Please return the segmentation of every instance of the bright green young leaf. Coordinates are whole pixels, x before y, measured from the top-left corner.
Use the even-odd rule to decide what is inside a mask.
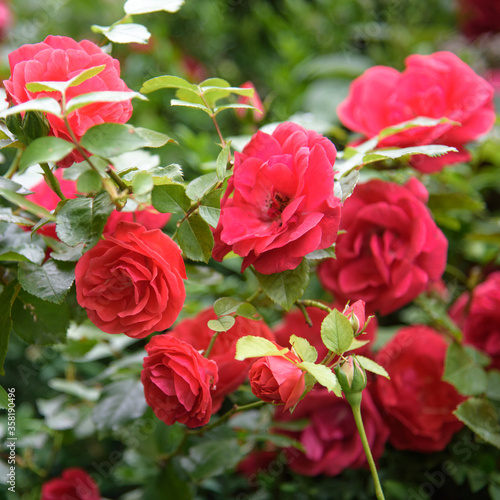
[[[235,318],[231,316],[222,316],[216,319],[209,320],[207,324],[210,329],[217,332],[227,332],[235,323]]]
[[[335,309],[324,319],[321,325],[321,337],[325,346],[335,354],[340,355],[348,350],[353,340],[353,328],[347,318],[339,311]]]
[[[216,115],[222,111],[230,109],[248,109],[257,111],[261,111],[257,109],[257,108],[251,105],[245,104],[239,104],[236,103],[232,104],[228,104],[214,107],[214,114]]]
[[[155,186],[152,191],[152,204],[155,209],[162,213],[185,213],[190,207],[191,203],[185,192],[185,186],[178,184],[167,184],[165,185]]]
[[[229,141],[219,154],[216,161],[216,171],[217,177],[219,181],[223,181],[226,176],[227,165],[231,147],[231,142]]]
[[[139,196],[147,194],[151,192],[154,187],[154,183],[153,178],[151,174],[145,171],[138,171],[134,176],[132,182],[132,187],[134,194]]]
[[[363,156],[362,164],[366,164],[385,159],[395,159],[410,155],[421,154],[432,157],[441,156],[449,152],[457,152],[457,148],[440,145],[428,145],[426,146],[419,146],[396,149],[375,150]]]
[[[252,304],[248,303],[244,302],[246,303],[243,303],[238,307],[236,312],[236,316],[241,316],[246,318],[256,320],[254,319],[259,319],[258,313],[256,309]]]
[[[230,297],[223,297],[216,300],[214,304],[214,312],[218,317],[228,315],[236,312],[238,308],[243,302],[234,298]]]
[[[296,269],[268,275],[255,273],[262,288],[269,298],[281,306],[286,310],[289,310],[297,300],[301,298],[306,288],[309,281],[309,266],[305,258]]]
[[[294,350],[301,359],[306,362],[315,363],[318,357],[317,350],[311,345],[307,339],[293,335],[292,334],[289,341]]]
[[[420,127],[434,127],[441,124],[449,124],[449,126],[460,125],[460,123],[451,120],[445,117],[436,119],[427,117],[423,117],[421,116],[405,122],[400,123],[396,125],[391,126],[384,129],[377,135],[378,139],[381,140],[387,137],[400,133],[400,132]]]
[[[78,177],[77,182],[77,193],[87,193],[98,192],[102,187],[102,182],[100,174],[94,170],[87,170]]]
[[[177,99],[172,99],[171,102],[171,106],[181,106],[194,108],[199,109],[211,116],[212,115],[212,111],[203,104],[188,102]]]
[[[196,201],[200,200],[216,186],[218,182],[217,175],[214,171],[196,178],[188,184],[186,190],[186,194],[191,200]]]
[[[40,218],[46,218],[51,221],[55,220],[55,217],[46,209],[27,199],[23,196],[17,193],[12,192],[7,189],[0,188],[0,195],[13,204],[17,205]]]
[[[108,217],[114,209],[108,194],[104,192],[99,194],[94,198],[79,198],[68,200],[57,215],[56,224],[56,231],[59,238],[65,243],[70,246],[75,246],[81,243],[85,243],[92,246],[98,241],[101,236]]]
[[[151,34],[146,27],[140,24],[132,23],[126,24],[118,24],[110,26],[106,26],[92,25],[90,29],[94,32],[103,34],[109,40],[114,43],[118,43],[122,44],[133,43],[146,44],[150,38]]]
[[[356,355],[355,357],[358,361],[361,366],[366,370],[376,374],[384,377],[390,379],[389,375],[385,369],[377,363],[370,359],[363,356]]]
[[[472,397],[460,404],[457,409],[453,412],[456,417],[465,424],[475,433],[484,440],[496,447],[500,449],[500,428],[498,411],[485,399]]]
[[[21,289],[17,298],[13,305],[12,310],[13,329],[17,336],[29,344],[46,345],[51,345],[65,342],[70,320],[70,313],[68,303],[56,304],[40,299]]]
[[[152,12],[165,11],[170,13],[174,13],[178,11],[184,3],[184,0],[127,0],[124,6],[125,13],[130,15],[150,13]]]
[[[25,291],[43,300],[58,304],[62,303],[65,297],[72,285],[74,280],[74,267],[60,264],[53,260],[49,260],[41,266],[27,262],[20,262],[19,267],[18,276],[19,282]]]
[[[5,389],[1,386],[0,387],[0,409],[7,409],[9,404],[9,397]],[[3,372],[2,375],[4,374]]]
[[[13,326],[12,317],[12,307],[20,288],[16,281],[12,281],[6,285],[0,294],[0,375],[5,376],[5,371],[3,367],[7,353],[10,335]]]
[[[134,98],[138,98],[142,100],[147,100],[146,97],[137,92],[129,91],[101,91],[97,92],[93,92],[86,94],[82,94],[73,98],[67,103],[66,109],[67,115],[85,106],[96,103],[129,101]]]
[[[351,351],[357,349],[366,345],[371,341],[367,340],[360,340],[357,338],[353,338],[353,340],[348,350],[349,351]]]
[[[448,349],[445,364],[445,368],[443,376],[443,380],[448,382],[455,386],[458,392],[467,396],[474,396],[482,394],[486,392],[488,381],[487,373],[481,365],[480,361],[476,356],[477,351],[469,347],[465,347],[456,343],[452,343]]]
[[[330,392],[334,392],[335,396],[341,397],[341,393],[342,394],[340,385],[336,376],[332,369],[325,366],[305,361],[298,365],[304,369],[314,377],[319,384],[327,388]]]
[[[77,86],[93,77],[102,72],[106,67],[106,65],[99,65],[101,66],[92,67],[84,70],[78,75],[72,78],[68,81],[69,87]]]
[[[48,97],[31,100],[15,106],[11,107],[1,112],[0,113],[0,119],[27,111],[39,111],[48,113],[62,118],[61,109],[59,102],[55,99]]]
[[[40,137],[31,142],[22,155],[19,166],[21,172],[25,170],[29,166],[41,163],[52,162],[56,162],[61,160],[69,154],[75,147],[73,144],[63,139],[55,137]]]
[[[269,340],[262,337],[250,336],[246,336],[240,338],[237,342],[235,360],[242,360],[255,357],[274,356],[282,356],[290,350],[284,348],[280,350],[274,343]]]
[[[197,214],[193,214],[188,218],[183,221],[179,227],[177,235],[178,237],[178,243],[182,250],[186,258],[196,261],[209,262],[214,244],[214,240],[212,232],[208,224]]]
[[[188,82],[188,81],[176,76],[165,75],[150,79],[145,82],[140,90],[141,93],[150,93],[160,89],[169,88],[181,89],[181,88],[193,90],[193,91],[197,92],[197,86]]]

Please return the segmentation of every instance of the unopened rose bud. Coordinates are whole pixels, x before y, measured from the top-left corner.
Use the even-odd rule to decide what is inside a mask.
[[[367,386],[367,378],[365,370],[354,356],[348,356],[345,361],[335,367],[335,371],[341,387],[344,394],[360,393]]]
[[[366,321],[365,307],[365,303],[363,300],[359,300],[350,306],[346,306],[343,312],[344,316],[348,318],[353,328],[355,336],[361,334],[365,329],[371,318],[370,316]]]
[[[29,111],[25,113],[22,123],[23,132],[29,143],[38,138],[47,136],[50,130],[50,126],[48,121],[46,117],[41,112],[35,111]]]

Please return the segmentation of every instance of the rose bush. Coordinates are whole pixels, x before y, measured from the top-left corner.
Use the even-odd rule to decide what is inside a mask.
[[[430,327],[421,324],[400,329],[397,333],[377,354],[376,361],[384,366],[392,379],[378,377],[375,382],[373,394],[390,429],[390,442],[396,449],[424,452],[442,451],[454,435],[463,425],[452,413],[463,399],[452,385],[442,380],[447,344],[443,337]]]
[[[171,326],[181,311],[185,298],[185,291],[183,279],[186,279],[185,268],[180,249],[168,236],[157,229],[149,231],[138,223],[120,222],[114,235],[100,241],[79,260],[75,268],[77,301],[86,310],[90,320],[97,326],[107,333],[124,333],[131,337],[142,338],[156,331],[161,331]]]
[[[66,81],[89,68],[105,65],[104,69],[98,74],[78,85],[67,89],[67,100],[85,93],[103,91],[130,91],[120,76],[120,66],[118,61],[107,54],[98,46],[87,40],[79,42],[65,36],[48,36],[44,42],[24,45],[9,54],[11,76],[4,84],[9,102],[14,105],[44,97],[61,98],[60,92],[49,92],[45,91],[33,92],[26,88],[26,83],[45,81]],[[103,123],[126,123],[132,114],[132,106],[129,100],[122,102],[101,103],[97,102],[78,109],[69,115],[68,120],[72,131],[78,140],[88,129],[95,125]],[[51,128],[51,135],[71,141],[71,137],[63,120],[48,113],[47,118]],[[60,166],[68,167],[75,161],[80,162],[84,159],[79,152],[75,151],[59,162]]]
[[[385,315],[407,304],[426,289],[430,283],[440,279],[446,264],[448,241],[436,225],[425,203],[428,195],[424,186],[413,177],[404,186],[379,180],[373,180],[357,186],[344,205],[340,229],[347,232],[340,235],[336,244],[336,259],[329,259],[319,266],[318,273],[322,285],[340,301],[363,299],[369,312],[377,311]]]
[[[216,243],[213,252],[214,259],[221,260],[230,250],[243,257],[242,271],[252,264],[259,273],[269,274],[297,268],[304,256],[312,251],[329,247],[335,242],[340,218],[341,202],[333,195],[335,147],[329,140],[313,131],[309,131],[294,123],[285,123],[278,126],[272,135],[261,132],[257,132],[241,153],[235,152],[234,174],[230,179],[228,188],[221,202],[221,217],[215,233]]]
[[[382,129],[421,116],[433,118],[447,118],[461,124],[444,123],[433,127],[420,127],[404,131],[382,140],[378,146],[394,146],[403,147],[432,144],[441,144],[458,148],[458,153],[449,153],[439,158],[431,158],[420,155],[412,159],[411,163],[418,170],[428,173],[440,170],[444,165],[469,160],[471,155],[463,148],[465,144],[488,132],[492,128],[495,118],[493,103],[493,88],[452,52],[438,52],[427,56],[414,54],[406,59],[406,69],[401,73],[393,68],[382,66],[374,66],[352,82],[349,95],[339,106],[337,111],[340,120],[346,127],[369,138],[376,136]]]
[[[42,485],[41,500],[101,500],[99,488],[92,478],[82,469],[74,467],[65,469],[62,473],[60,478],[53,478]]]
[[[269,340],[274,340],[274,335],[266,324],[262,321],[253,320],[242,317],[236,317],[234,326],[226,332],[219,333],[210,352],[209,359],[215,361],[218,367],[219,380],[212,392],[213,412],[219,411],[225,396],[233,392],[246,380],[252,359],[240,361],[235,359],[236,343],[240,337],[251,335],[265,338]],[[203,351],[207,348],[214,333],[208,326],[206,322],[218,318],[212,308],[208,308],[199,313],[196,317],[182,320],[168,333],[172,336],[189,343],[198,351]]]
[[[249,372],[249,380],[252,391],[257,397],[263,401],[279,405],[284,404],[284,412],[297,404],[305,389],[305,372],[294,364],[302,361],[294,354],[290,351],[285,357],[271,356],[261,358],[254,362]]]
[[[157,417],[168,425],[178,422],[182,423],[191,428],[199,427],[208,423],[212,412],[212,399],[211,394],[212,388],[216,386],[218,379],[218,373],[216,363],[203,357],[189,344],[167,334],[153,336],[145,348],[148,354],[145,358],[141,375],[146,401]]]
[[[300,474],[311,476],[322,474],[334,477],[347,468],[355,469],[366,465],[366,459],[350,407],[346,400],[334,396],[325,389],[321,388],[308,393],[291,414],[280,409],[276,409],[277,431],[283,433],[279,429],[279,422],[288,422],[307,418],[309,422],[301,432],[286,432],[297,440],[304,446],[305,454],[294,448],[287,449],[287,457],[290,468]],[[383,452],[388,437],[389,431],[384,422],[369,393],[364,391],[361,406],[361,412],[368,440],[373,456],[377,460]]]
[[[484,282],[475,287],[472,293],[464,292],[455,302],[449,312],[451,317],[464,332],[464,341],[484,352],[491,357],[492,361],[490,367],[500,369],[500,272],[494,272],[488,276]]]

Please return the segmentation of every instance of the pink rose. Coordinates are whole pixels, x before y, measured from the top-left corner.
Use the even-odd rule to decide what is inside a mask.
[[[401,73],[393,68],[382,66],[372,67],[352,82],[349,95],[338,107],[338,117],[346,127],[369,138],[376,136],[382,129],[421,116],[433,118],[446,118],[461,123],[461,127],[447,123],[432,127],[420,127],[408,130],[382,140],[379,146],[385,147],[390,146],[406,147],[433,144],[441,144],[458,148],[459,153],[450,153],[438,158],[431,158],[420,155],[412,159],[412,165],[418,170],[428,173],[440,170],[444,165],[469,160],[471,155],[463,148],[465,144],[488,132],[492,128],[495,118],[493,103],[493,88],[455,55],[449,52],[438,52],[428,56],[412,55],[406,59],[406,69]]]
[[[391,378],[376,377],[373,394],[376,401],[383,411],[385,420],[391,431],[390,442],[397,449],[425,452],[442,451],[454,435],[463,425],[452,413],[464,398],[460,396],[452,385],[442,380],[447,344],[442,336],[429,327],[421,325],[416,325],[401,329],[377,354],[376,361],[387,370]]]
[[[309,131],[294,123],[282,123],[271,135],[258,131],[241,153],[235,153],[234,173],[229,182],[228,188],[221,202],[221,216],[215,235],[214,259],[221,260],[231,250],[243,258],[242,271],[252,264],[259,273],[270,274],[297,268],[305,255],[315,250],[330,247],[335,241],[340,218],[341,202],[333,195],[335,147],[329,140],[313,131]]]
[[[500,272],[497,271],[489,275],[485,281],[474,288],[472,295],[468,292],[464,292],[456,301],[450,309],[450,316],[463,331],[465,342],[484,352],[492,358],[491,368],[500,369]]]
[[[290,351],[285,357],[275,356],[269,356],[261,358],[254,362],[249,373],[249,379],[252,392],[261,400],[279,405],[285,404],[284,410],[291,408],[297,404],[305,389],[305,372],[294,364],[294,362],[300,363],[300,359]]]
[[[124,81],[120,79],[120,66],[118,61],[102,51],[98,46],[87,40],[77,42],[70,38],[61,36],[49,36],[41,43],[24,45],[9,54],[11,77],[3,82],[6,89],[9,102],[14,105],[44,97],[60,98],[60,92],[31,92],[26,89],[26,83],[38,81],[66,81],[89,68],[103,65],[107,66],[99,74],[74,87],[69,88],[67,92],[68,100],[81,94],[100,91],[130,91]],[[95,103],[81,108],[71,113],[68,118],[70,126],[77,139],[81,138],[90,127],[103,123],[126,123],[132,114],[132,106],[130,101],[109,103]],[[48,113],[47,118],[51,127],[51,135],[71,141],[71,138],[62,119]],[[83,157],[77,152],[73,152],[60,162],[60,166],[68,167],[74,162],[83,161]]]
[[[287,448],[287,457],[290,468],[300,474],[311,476],[322,474],[330,476],[336,476],[346,469],[354,469],[366,466],[366,458],[350,407],[346,400],[335,396],[324,388],[320,388],[307,394],[291,414],[280,409],[276,409],[277,431],[285,433],[279,429],[279,421],[287,422],[305,419],[309,420],[308,424],[301,432],[285,432],[297,440],[304,446],[305,454],[294,448]],[[368,391],[364,391],[361,406],[361,412],[369,444],[375,461],[382,455],[389,432]]]
[[[414,177],[403,186],[389,182],[374,180],[358,185],[344,204],[341,226],[347,232],[339,236],[336,246],[336,259],[330,259],[320,264],[318,271],[321,284],[341,302],[360,299],[365,301],[367,310],[385,315],[409,303],[427,288],[430,283],[440,279],[446,264],[448,241],[436,225],[426,205],[427,191]]]
[[[253,359],[248,359],[241,361],[235,359],[237,341],[242,337],[249,335],[263,337],[269,340],[274,340],[274,335],[263,321],[258,321],[236,316],[234,326],[229,330],[218,335],[208,358],[215,361],[218,367],[219,380],[212,393],[213,404],[212,409],[213,414],[219,410],[226,396],[236,390],[246,379]],[[189,343],[198,351],[203,351],[207,348],[214,333],[207,325],[207,321],[218,318],[213,310],[209,308],[199,313],[196,317],[182,320],[168,333],[172,336]]]
[[[101,500],[99,488],[92,478],[83,470],[75,467],[76,468],[68,468],[63,471],[60,478],[54,478],[43,484],[41,494],[40,500]]]
[[[7,36],[13,24],[13,15],[9,3],[3,0],[0,3],[0,41],[3,41]]]
[[[212,399],[211,394],[212,388],[216,385],[218,377],[216,363],[203,357],[191,345],[167,334],[153,336],[145,348],[148,354],[144,359],[141,380],[144,386],[146,402],[153,410],[156,416],[168,425],[178,422],[186,425],[191,428],[203,426],[209,422],[212,411]]]
[[[186,295],[183,280],[186,276],[180,248],[168,236],[157,229],[149,231],[138,223],[120,222],[114,236],[108,236],[84,254],[77,264],[75,270],[77,300],[80,306],[86,309],[89,319],[102,330],[110,334],[122,333],[135,338],[142,338],[154,332],[163,331],[174,323],[183,306]]]
[[[252,89],[255,91],[252,97],[240,96],[237,101],[239,105],[240,104],[250,105],[258,109],[252,111],[252,117],[254,122],[259,122],[265,117],[264,108],[262,102],[259,96],[255,87],[252,82],[249,81],[244,83],[240,86],[241,88]],[[238,118],[244,119],[250,110],[242,108],[238,109],[234,109]]]

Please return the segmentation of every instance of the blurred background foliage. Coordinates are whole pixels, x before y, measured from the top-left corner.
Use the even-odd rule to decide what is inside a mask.
[[[254,446],[262,448],[271,424],[270,412],[249,413],[239,419],[237,429],[225,427],[206,433],[191,449],[190,456],[165,460],[176,449],[182,434],[178,425],[167,427],[133,396],[142,392],[139,379],[145,341],[103,334],[84,319],[77,305],[71,312],[57,311],[63,328],[73,319],[68,343],[54,346],[29,345],[12,335],[2,387],[16,387],[18,450],[21,466],[17,468],[18,493],[4,497],[37,500],[42,482],[72,465],[99,474],[101,493],[108,498],[157,500],[171,498],[263,500],[272,499],[365,499],[373,497],[368,471],[347,471],[336,478],[308,478],[289,473],[279,461],[274,469],[250,482],[242,475],[234,473],[235,464]],[[177,14],[157,13],[137,18],[153,34],[149,45],[113,45],[111,54],[120,60],[123,78],[131,89],[139,90],[144,80],[169,73],[196,83],[214,75],[237,85],[252,80],[265,105],[266,117],[258,125],[249,118],[240,121],[233,113],[220,114],[220,125],[225,137],[252,135],[261,125],[293,118],[329,136],[340,150],[349,137],[336,118],[336,107],[346,96],[350,81],[371,66],[381,64],[403,69],[405,57],[413,53],[429,53],[443,49],[455,51],[480,73],[500,65],[499,36],[489,35],[472,41],[461,34],[458,4],[451,0],[188,0]],[[475,150],[472,162],[423,179],[431,194],[430,208],[450,242],[449,264],[445,278],[450,294],[442,307],[500,263],[500,161],[499,126]],[[10,5],[16,19],[1,46],[1,79],[9,78],[8,53],[23,44],[41,42],[48,34],[65,35],[78,40],[85,38],[106,46],[104,38],[90,31],[91,24],[109,25],[123,16],[122,0],[13,0]],[[490,447],[475,452],[472,461],[445,453],[426,456],[389,450],[381,460],[381,477],[388,499],[406,499],[413,484],[416,499],[426,473],[436,471],[447,458],[457,463],[457,473],[432,498],[500,498],[499,454]],[[161,164],[180,163],[188,180],[203,172],[220,151],[211,119],[195,110],[170,107],[173,90],[149,94],[149,102],[134,102],[133,124],[167,133],[179,143],[159,150]],[[240,276],[238,261],[226,265],[188,266],[188,302],[182,315],[190,317],[222,296],[247,296],[255,289],[248,275]],[[396,325],[417,321],[432,323],[433,317],[415,305],[382,319],[379,338],[386,340]],[[409,170],[392,171],[390,163],[364,174],[400,181],[409,175]],[[276,323],[280,316],[263,301],[259,310],[270,323]],[[247,389],[241,389],[226,406],[253,400]],[[307,296],[330,300],[312,278]],[[466,429],[454,439],[468,444],[473,435]],[[4,478],[4,462],[0,462],[0,478]]]

